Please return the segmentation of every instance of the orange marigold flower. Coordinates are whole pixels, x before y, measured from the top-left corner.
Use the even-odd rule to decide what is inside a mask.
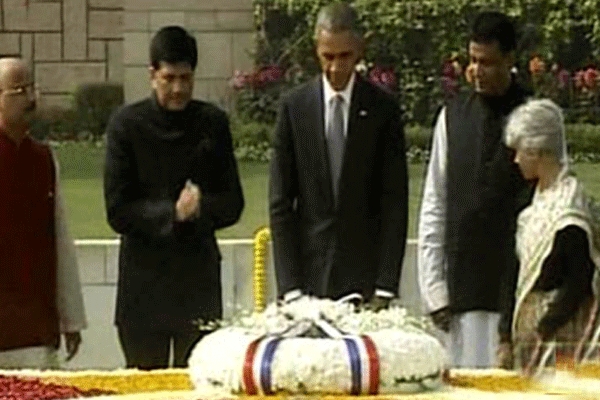
[[[545,62],[539,56],[535,56],[530,60],[529,65],[529,70],[532,75],[538,75],[544,72],[545,72],[546,68]]]

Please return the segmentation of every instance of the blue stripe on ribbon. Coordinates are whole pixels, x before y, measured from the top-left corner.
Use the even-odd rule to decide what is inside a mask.
[[[260,367],[260,381],[263,391],[266,395],[270,395],[274,394],[271,387],[271,366],[274,356],[274,355],[279,343],[281,342],[282,338],[275,338],[267,343],[261,362]]]
[[[343,338],[347,348],[350,360],[350,366],[351,370],[352,380],[351,395],[359,395],[361,392],[361,386],[362,376],[360,355],[358,347],[356,343],[353,339],[349,338]]]

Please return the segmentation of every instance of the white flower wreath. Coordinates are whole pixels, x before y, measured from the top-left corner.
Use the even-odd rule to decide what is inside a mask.
[[[363,394],[415,392],[437,388],[441,383],[441,376],[447,365],[447,356],[442,345],[429,331],[431,327],[428,319],[411,317],[404,308],[394,307],[376,312],[365,310],[357,313],[352,305],[323,299],[303,298],[288,304],[270,304],[263,313],[245,316],[221,324],[222,328],[204,337],[193,350],[189,362],[191,378],[197,388],[221,388],[233,393],[258,394]]]

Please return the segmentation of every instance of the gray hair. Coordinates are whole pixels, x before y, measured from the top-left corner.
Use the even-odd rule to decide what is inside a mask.
[[[317,16],[314,35],[317,37],[321,31],[326,31],[334,33],[349,31],[354,34],[357,38],[362,38],[364,33],[359,23],[358,15],[354,8],[349,4],[345,2],[336,2],[321,8]]]
[[[508,147],[515,149],[531,149],[554,155],[561,165],[567,163],[567,154],[563,112],[560,107],[551,100],[547,99],[532,99],[517,108],[509,115],[507,124],[505,128],[505,142]]]

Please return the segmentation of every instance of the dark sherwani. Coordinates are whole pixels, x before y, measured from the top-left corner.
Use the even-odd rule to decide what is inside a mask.
[[[124,107],[114,114],[107,129],[107,147],[104,190],[107,216],[110,226],[122,236],[119,258],[119,274],[115,324],[131,328],[158,331],[189,331],[194,321],[220,318],[222,313],[220,267],[221,257],[214,234],[215,230],[230,226],[238,221],[244,206],[244,200],[232,147],[232,139],[226,114],[211,104],[195,100],[182,112],[165,111],[153,97]],[[175,204],[188,179],[200,186],[202,193],[200,217],[188,222],[175,222]]]

